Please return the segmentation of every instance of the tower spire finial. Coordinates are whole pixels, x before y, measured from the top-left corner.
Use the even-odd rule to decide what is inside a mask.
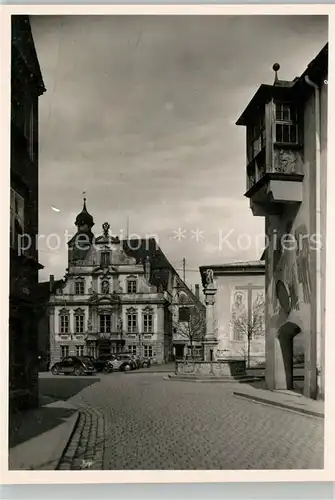
[[[82,196],[83,194],[83,200],[85,204],[86,201],[86,191],[83,191]]]
[[[274,63],[272,68],[275,73],[275,77],[274,84],[276,84],[277,83],[279,79],[278,78],[278,72],[280,68],[280,65],[278,63]]]

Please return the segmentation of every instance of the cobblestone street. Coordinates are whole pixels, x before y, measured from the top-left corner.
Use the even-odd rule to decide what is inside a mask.
[[[231,394],[236,385],[166,381],[163,374],[116,374],[101,377],[67,400],[82,410],[80,421],[66,454],[60,465],[60,469],[154,469],[297,469],[307,468],[314,469],[323,468],[323,421],[317,418],[296,414],[292,412],[240,399]],[[74,386],[83,381],[72,377],[54,378],[48,382],[56,386],[61,382]]]

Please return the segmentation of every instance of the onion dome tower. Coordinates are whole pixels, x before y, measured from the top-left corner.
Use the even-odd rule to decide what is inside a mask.
[[[83,261],[85,258],[90,248],[94,238],[94,234],[92,232],[92,228],[94,225],[94,221],[92,215],[87,211],[86,202],[86,197],[84,197],[83,202],[83,208],[81,212],[76,216],[75,224],[77,228],[77,232],[71,239],[68,243],[69,251],[69,263],[73,264],[77,261]]]
[[[88,213],[86,205],[86,197],[84,197],[83,202],[83,207],[82,211],[78,214],[75,221],[75,225],[77,226],[78,233],[91,233],[92,228],[94,225],[94,221],[92,215]]]

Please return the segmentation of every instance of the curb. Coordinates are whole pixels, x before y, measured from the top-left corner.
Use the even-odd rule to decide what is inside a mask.
[[[215,377],[200,378],[196,378],[191,376],[185,376],[185,377],[173,375],[169,375],[163,379],[173,381],[189,382],[204,383],[232,383],[236,384],[250,382],[256,382],[262,380],[255,377],[248,377],[241,379],[234,379]]]
[[[238,392],[239,391],[233,391],[233,395],[237,397],[258,403],[265,404],[269,406],[272,406],[292,411],[296,413],[302,414],[323,419],[324,419],[324,413],[299,407],[299,408],[292,405],[276,401],[275,401],[260,397]]]
[[[155,374],[162,374],[173,373],[173,370],[151,370],[146,371],[139,369],[140,370],[124,371],[123,373],[128,375],[141,374],[150,374],[148,373]]]
[[[65,445],[63,448],[62,452],[57,461],[53,470],[59,470],[62,459],[63,461],[65,456],[67,461],[69,458],[70,460],[74,458],[75,453],[78,447],[74,447],[72,451],[70,445],[71,443],[76,430],[77,430],[80,418],[80,411],[77,411],[74,416],[75,416],[75,420],[73,424],[72,428]]]

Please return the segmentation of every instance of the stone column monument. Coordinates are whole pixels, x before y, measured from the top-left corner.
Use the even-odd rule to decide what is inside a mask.
[[[206,307],[206,331],[205,338],[203,342],[204,348],[204,361],[211,362],[209,361],[214,361],[214,356],[216,346],[217,348],[218,341],[216,337],[215,324],[215,315],[214,311],[215,297],[217,289],[214,283],[214,274],[212,269],[207,269],[206,274],[206,282],[204,290]]]

